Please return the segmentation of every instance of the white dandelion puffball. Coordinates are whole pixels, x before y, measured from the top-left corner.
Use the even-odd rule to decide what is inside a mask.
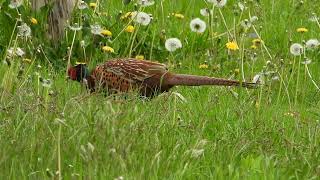
[[[144,12],[137,12],[132,14],[132,19],[133,17],[134,21],[144,26],[146,26],[151,22],[151,18],[150,15]]]
[[[311,59],[305,58],[304,61],[301,62],[301,64],[307,65],[311,63],[313,61]]]
[[[202,20],[200,18],[197,18],[193,19],[190,23],[190,27],[193,32],[202,33],[206,30],[206,23]]]
[[[82,29],[82,25],[81,27],[78,23],[76,23],[72,26],[69,26],[69,28],[73,31],[78,31]]]
[[[204,9],[200,9],[200,14],[203,16],[209,16],[210,14],[210,10],[207,8],[202,8]]]
[[[238,6],[242,12],[243,11],[247,8],[246,7],[243,3],[239,2],[238,1]]]
[[[78,4],[78,9],[83,10],[87,8],[88,8],[88,7],[87,3],[83,1],[79,1]]]
[[[31,28],[25,23],[21,24],[23,25],[17,27],[18,29],[18,36],[23,37],[31,37]]]
[[[91,33],[95,35],[101,35],[102,29],[100,25],[98,24],[93,24],[95,25],[90,25],[91,29]]]
[[[23,0],[11,0],[9,6],[9,8],[14,9],[19,7],[23,4]]]
[[[252,23],[258,20],[259,18],[256,16],[252,16],[250,19],[251,24]]]
[[[298,43],[295,43],[291,45],[290,48],[290,53],[295,56],[298,56],[302,54],[303,52],[303,46],[302,45]]]
[[[241,21],[241,23],[240,23],[243,28],[248,29],[252,26],[251,20],[250,22],[248,19],[243,19],[245,20]]]
[[[257,74],[254,76],[252,81],[253,83],[264,84],[264,79],[261,73]]]
[[[228,0],[207,0],[207,2],[213,3],[215,6],[220,8],[226,5],[227,1]]]
[[[21,57],[25,55],[25,53],[22,49],[18,47],[16,50],[16,55]]]
[[[152,0],[138,0],[138,4],[142,6],[142,7],[146,7],[149,6],[154,5],[155,2]]]
[[[171,38],[167,39],[165,43],[165,47],[168,51],[172,52],[178,50],[176,49],[182,48],[182,44],[180,40],[177,38]]]
[[[320,44],[320,42],[316,39],[311,39],[307,41],[306,44],[307,49],[313,49],[317,48]]]
[[[12,47],[7,50],[7,54],[8,58],[15,57],[13,56],[17,56],[21,57],[25,55],[25,52],[20,48],[19,47],[15,48]]]

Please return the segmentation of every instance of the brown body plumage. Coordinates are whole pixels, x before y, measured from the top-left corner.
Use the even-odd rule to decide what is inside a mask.
[[[86,79],[88,87],[92,91],[97,91],[103,89],[107,89],[110,93],[121,92],[127,92],[137,90],[144,96],[151,97],[163,92],[167,91],[171,88],[177,85],[192,86],[208,85],[229,86],[255,87],[255,83],[249,83],[211,77],[181,74],[175,74],[168,71],[166,65],[159,63],[145,60],[127,59],[113,59],[95,67],[89,76],[82,73],[76,72],[76,66],[69,69],[69,76],[74,80],[82,81],[82,78]],[[79,78],[79,74],[83,74],[82,77]],[[78,70],[85,71],[81,68],[78,68]]]

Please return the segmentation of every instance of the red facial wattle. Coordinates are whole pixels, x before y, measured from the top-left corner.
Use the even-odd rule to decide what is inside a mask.
[[[75,80],[77,79],[77,73],[75,68],[72,67],[68,69],[68,75],[70,79]]]

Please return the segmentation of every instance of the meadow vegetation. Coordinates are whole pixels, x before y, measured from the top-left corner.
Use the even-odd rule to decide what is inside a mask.
[[[226,2],[213,0],[175,0],[135,1],[103,0],[79,2],[75,7],[61,40],[54,43],[47,35],[47,23],[46,16],[51,6],[46,6],[37,12],[31,11],[28,1],[7,1],[0,3],[0,53],[1,57],[0,76],[0,179],[41,179],[52,178],[77,179],[318,179],[320,175],[320,60],[320,22],[320,0],[230,0]],[[89,94],[84,86],[66,78],[66,65],[84,61],[91,68],[110,59],[125,57],[154,60],[164,63],[174,72],[211,76],[260,83],[257,89],[217,87],[178,87],[153,99],[145,99],[133,94],[107,96],[102,93]]]

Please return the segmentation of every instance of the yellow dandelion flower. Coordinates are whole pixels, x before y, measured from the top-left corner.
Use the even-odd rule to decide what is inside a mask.
[[[218,32],[212,32],[212,36],[214,37],[218,35]]]
[[[255,45],[251,45],[250,48],[253,49],[257,49],[257,46]]]
[[[102,30],[101,33],[102,35],[107,36],[112,36],[112,32],[108,30]]]
[[[227,49],[232,50],[234,51],[239,49],[239,48],[236,42],[234,41],[233,41],[226,43],[226,45]]]
[[[127,19],[132,17],[133,12],[127,12],[127,13],[121,16],[120,19],[122,20]]]
[[[209,65],[208,67],[208,64],[200,64],[199,67],[201,69],[208,69]]]
[[[94,9],[95,8],[97,7],[97,4],[92,2],[88,4],[90,5],[89,6]]]
[[[135,58],[135,59],[140,60],[144,60],[144,56],[142,55],[137,55]]]
[[[184,15],[179,13],[173,13],[173,16],[179,19],[184,19]]]
[[[114,49],[112,47],[108,46],[103,46],[102,49],[105,53],[106,52],[114,53]]]
[[[217,64],[212,66],[212,70],[217,71],[219,71],[221,67],[220,64]]]
[[[30,18],[31,23],[35,25],[39,23],[38,22],[37,19],[36,19],[32,17],[33,18]]]
[[[108,13],[106,12],[101,12],[101,15],[104,16],[108,16]]]
[[[255,103],[255,106],[257,109],[260,108],[260,105],[258,101]]]
[[[253,39],[252,42],[255,46],[256,44],[256,46],[261,44],[262,42],[263,44],[263,40],[259,39]]]
[[[78,61],[74,64],[78,65],[82,64],[80,65],[86,65],[86,62]]]
[[[296,31],[299,33],[303,33],[308,32],[308,29],[301,27],[303,28],[298,28]]]
[[[135,29],[134,26],[130,25],[126,27],[125,31],[130,33],[134,32]]]
[[[22,61],[26,63],[30,63],[29,64],[33,61],[30,59],[26,58],[25,57]]]

